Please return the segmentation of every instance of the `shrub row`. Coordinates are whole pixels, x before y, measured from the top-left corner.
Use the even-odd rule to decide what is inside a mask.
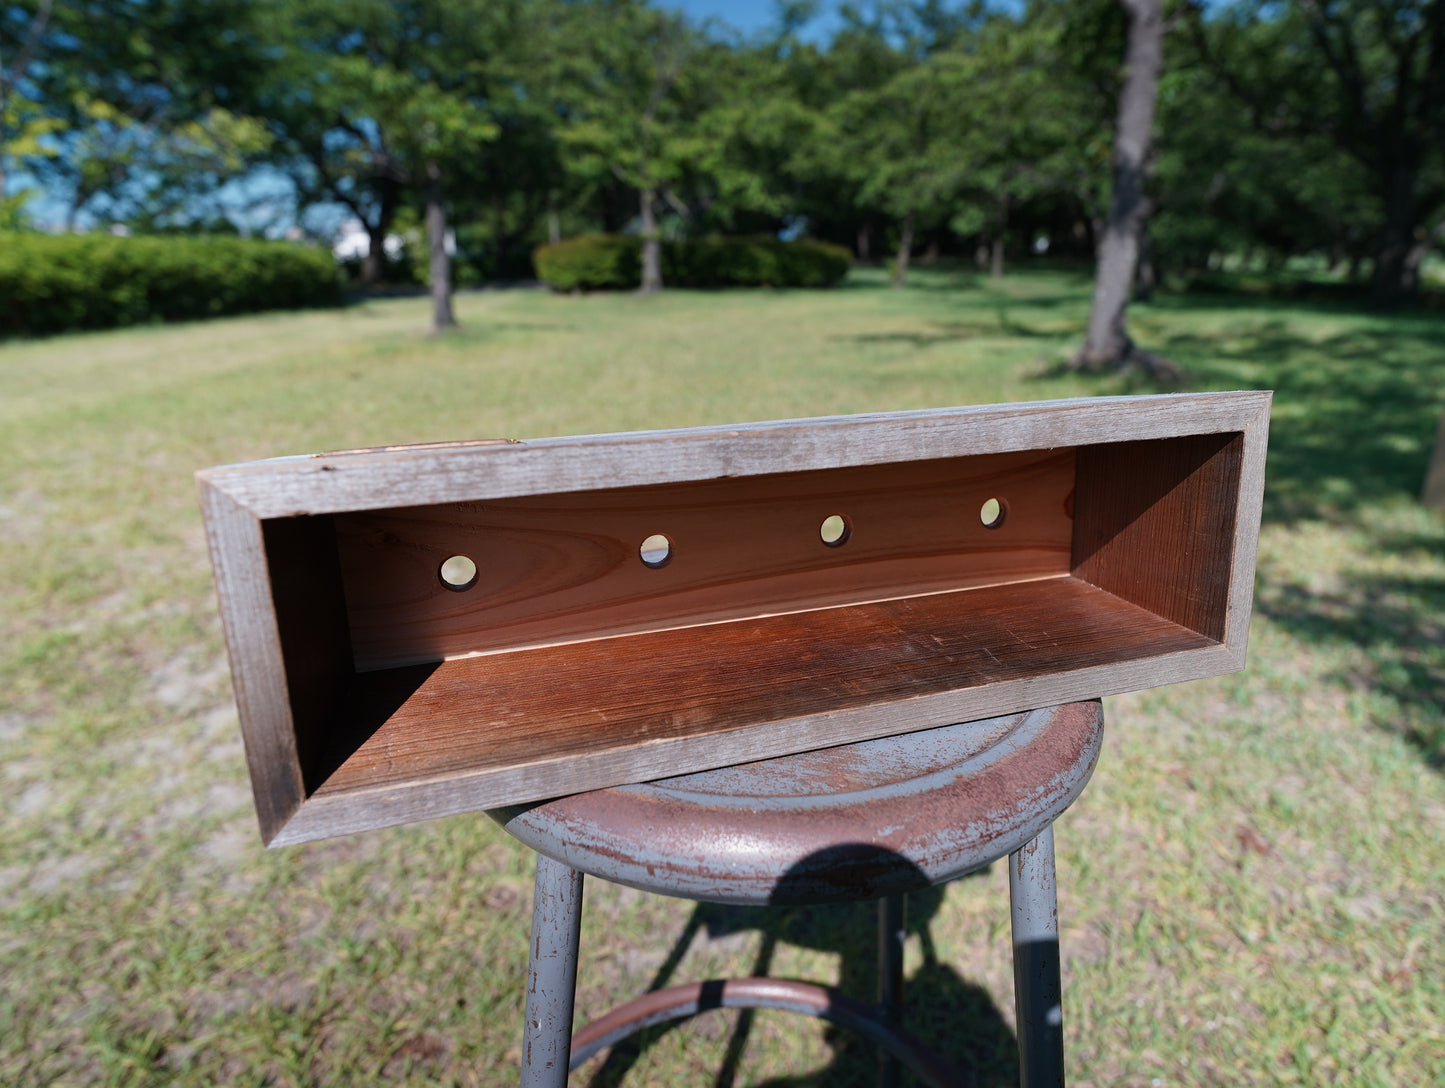
[[[697,240],[661,243],[662,274],[665,285],[684,287],[827,287],[842,281],[851,266],[851,255],[845,248],[812,240],[785,242],[769,238],[710,237]],[[557,290],[636,288],[641,282],[641,240],[635,236],[585,235],[537,248],[532,257],[540,280]]]
[[[118,237],[106,234],[58,235],[0,232],[0,334],[41,334],[78,329],[95,329],[159,321],[185,320],[277,308],[295,308],[337,304],[341,298],[341,281],[334,259],[327,250],[289,242],[275,242],[225,237]]]

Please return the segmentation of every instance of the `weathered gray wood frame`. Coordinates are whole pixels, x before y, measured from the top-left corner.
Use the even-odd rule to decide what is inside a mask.
[[[416,446],[293,457],[208,469],[197,475],[262,838],[278,845],[723,765],[1235,671],[1244,666],[1262,496],[1270,393],[1242,392],[1092,399],[943,409],[581,437]],[[307,618],[306,583],[306,571],[290,579],[268,561],[268,539],[287,531],[287,519],[449,503],[478,503],[511,498],[1075,447],[1081,449],[1201,435],[1238,435],[1238,460],[1221,523],[1229,527],[1227,601],[1210,644],[1103,665],[1072,667],[1064,660],[1058,671],[813,714],[793,714],[747,728],[605,746],[554,758],[329,792],[308,778],[307,731],[299,729],[287,672],[350,660],[345,631]],[[340,714],[340,695],[334,704],[312,708],[316,715]],[[326,544],[301,542],[326,560]]]

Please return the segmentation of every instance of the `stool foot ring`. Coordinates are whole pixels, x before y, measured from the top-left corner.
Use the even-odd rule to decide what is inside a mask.
[[[716,1008],[748,1008],[775,1009],[817,1017],[856,1032],[885,1049],[934,1088],[947,1088],[958,1083],[957,1074],[924,1045],[905,1032],[884,1022],[876,1011],[824,987],[801,982],[763,978],[745,978],[692,983],[649,993],[614,1009],[576,1032],[572,1038],[570,1068],[574,1070],[601,1050],[615,1044],[649,1026],[690,1017]]]

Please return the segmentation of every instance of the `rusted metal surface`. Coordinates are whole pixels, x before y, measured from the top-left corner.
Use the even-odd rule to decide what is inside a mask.
[[[863,1035],[901,1062],[933,1088],[948,1088],[959,1083],[958,1074],[923,1044],[900,1029],[885,1023],[878,1012],[828,989],[802,982],[764,978],[748,978],[698,982],[649,993],[617,1008],[582,1029],[573,1037],[571,1065],[575,1069],[601,1050],[649,1026],[680,1019],[718,1008],[752,1008],[781,1010],[821,1018]]]
[[[509,832],[539,852],[587,873],[640,889],[698,900],[739,904],[811,903],[875,898],[951,880],[1018,849],[1050,824],[1081,793],[1095,766],[1102,738],[1102,711],[1096,700],[950,726],[649,783],[590,792],[535,805],[495,810],[490,814]]]
[[[521,1066],[521,1088],[566,1088],[570,1039],[572,1030],[583,886],[583,874],[540,854],[537,861]]]
[[[1021,1088],[1064,1088],[1064,1074],[1060,958],[1052,825],[1009,857],[1009,872],[1016,1016]]]

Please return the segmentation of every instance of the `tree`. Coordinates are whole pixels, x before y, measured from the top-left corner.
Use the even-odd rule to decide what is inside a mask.
[[[438,333],[456,324],[451,303],[451,234],[448,224],[447,179],[466,172],[500,131],[494,113],[500,97],[495,59],[511,39],[513,7],[476,0],[443,3],[438,0],[302,0],[296,11],[296,32],[252,105],[256,113],[268,117],[307,198],[337,199],[361,218],[371,239],[366,278],[379,279],[386,235],[407,193],[419,196],[427,235],[429,276],[433,303],[432,332]]]
[[[898,240],[891,283],[895,288],[904,285],[916,229],[946,220],[971,165],[947,135],[955,128],[951,114],[959,99],[961,57],[933,57],[916,66],[905,67],[880,88],[857,91],[841,101],[834,112],[836,139],[829,143],[856,184],[859,200],[888,214],[898,229]]]
[[[0,11],[0,53],[15,32],[17,12],[34,10],[13,66],[29,56],[28,69],[18,82],[7,81],[5,116],[13,121],[18,96],[28,101],[31,138],[24,141],[23,162],[51,192],[68,198],[70,224],[83,208],[145,228],[173,228],[215,217],[221,186],[259,161],[269,145],[262,127],[237,109],[233,93],[250,85],[261,68],[259,27],[263,5],[234,0],[72,0],[66,4],[11,5]]]
[[[1370,191],[1370,176],[1327,138],[1319,135],[1283,139],[1266,136],[1251,123],[1248,106],[1221,88],[1185,38],[1161,81],[1155,184],[1160,198],[1150,224],[1153,254],[1160,265],[1189,276],[1214,268],[1227,256],[1262,257],[1268,266],[1282,267],[1292,255],[1324,254],[1333,271],[1347,261],[1352,270],[1367,258],[1380,223]]]
[[[998,13],[979,23],[963,44],[969,63],[954,93],[968,104],[952,137],[957,154],[970,163],[959,208],[950,223],[959,234],[976,234],[988,244],[990,273],[995,279],[1003,274],[1006,242],[1014,221],[1042,205],[1068,209],[1071,221],[1078,222],[1083,193],[1092,193],[1097,172],[1093,156],[1098,129],[1090,95],[1067,58],[1076,47],[1057,11],[1039,3],[1017,17]]]
[[[43,153],[41,141],[53,128],[53,121],[44,116],[35,97],[27,92],[32,84],[33,66],[50,21],[53,0],[40,0],[33,10],[8,6],[0,12],[0,227],[12,219],[19,206],[7,198],[8,164],[13,158]]]
[[[587,182],[597,185],[610,175],[635,193],[642,241],[641,294],[652,294],[662,288],[658,210],[663,201],[680,213],[687,208],[678,190],[697,170],[710,141],[696,128],[710,90],[702,73],[704,54],[719,47],[708,41],[680,14],[652,9],[640,0],[578,5],[568,36],[581,47],[564,62],[568,115],[560,131],[567,167]]]
[[[1141,242],[1153,204],[1146,189],[1152,149],[1152,132],[1163,58],[1164,23],[1161,0],[1119,0],[1128,20],[1124,76],[1119,93],[1112,161],[1112,186],[1108,217],[1102,234],[1096,241],[1096,268],[1095,285],[1085,343],[1075,357],[1075,365],[1086,370],[1135,365],[1158,377],[1169,376],[1173,365],[1137,347],[1128,335],[1126,317],[1135,277]]]
[[[835,37],[823,67],[825,95],[814,95],[819,118],[815,135],[798,158],[800,169],[833,199],[841,199],[862,224],[858,236],[859,255],[866,257],[872,221],[888,222],[897,236],[893,286],[903,286],[920,215],[931,221],[943,214],[950,195],[956,190],[960,167],[956,160],[939,153],[939,142],[951,103],[948,74],[926,64],[933,44],[899,5],[879,5],[868,13],[845,7],[844,26]]]
[[[1196,42],[1222,84],[1248,106],[1255,129],[1276,139],[1325,138],[1357,163],[1371,180],[1372,214],[1377,217],[1372,292],[1377,305],[1389,308],[1412,299],[1418,292],[1420,267],[1426,255],[1445,235],[1445,0],[1297,0],[1285,6],[1247,0],[1207,17],[1197,9],[1192,20]]]

